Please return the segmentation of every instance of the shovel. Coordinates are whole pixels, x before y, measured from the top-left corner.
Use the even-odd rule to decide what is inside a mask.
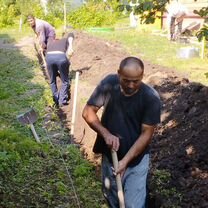
[[[120,174],[117,174],[116,177],[116,182],[118,191],[119,207],[120,208],[125,208],[124,195],[122,185],[121,178]],[[118,159],[116,151],[112,150],[111,149],[111,154],[114,168],[116,171],[118,167]]]
[[[17,119],[21,124],[26,125],[30,125],[31,130],[37,142],[40,143],[40,140],[35,130],[33,123],[37,121],[37,113],[33,110],[35,109],[30,109],[28,112],[21,114],[17,116]]]
[[[42,50],[40,48],[40,52],[43,63],[45,68],[47,68],[47,66],[46,62],[45,57]]]

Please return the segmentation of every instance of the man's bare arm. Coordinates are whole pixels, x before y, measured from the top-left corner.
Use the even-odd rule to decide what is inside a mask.
[[[46,44],[45,43],[46,39],[45,32],[45,28],[43,26],[39,26],[36,30],[39,42],[39,43],[43,50],[46,48]]]
[[[86,105],[84,108],[82,115],[82,116],[89,126],[96,132],[103,137],[105,141],[109,148],[112,148],[117,151],[119,148],[119,138],[113,135],[101,124],[100,120],[97,115],[97,113],[99,109],[99,107],[94,106],[90,105]]]
[[[129,150],[121,161],[119,161],[119,167],[117,173],[121,173],[122,174],[125,170],[130,162],[139,155],[143,153],[143,152],[149,144],[151,141],[154,131],[155,128],[156,127],[144,124],[142,126],[142,132],[141,134],[134,144]]]

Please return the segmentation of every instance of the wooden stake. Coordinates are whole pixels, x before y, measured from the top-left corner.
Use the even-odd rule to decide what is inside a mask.
[[[75,78],[75,86],[73,100],[73,105],[72,114],[71,129],[71,135],[74,136],[74,131],[75,119],[76,111],[77,99],[78,83],[79,77],[79,73],[77,70]]]

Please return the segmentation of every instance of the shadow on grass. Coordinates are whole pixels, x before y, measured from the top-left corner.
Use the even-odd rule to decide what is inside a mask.
[[[93,207],[97,208],[104,203],[101,198],[100,187],[93,176],[94,172],[81,157],[76,156],[79,151],[67,152],[61,158],[58,153],[59,147],[55,145],[60,145],[62,138],[56,122],[56,110],[52,115],[47,118],[51,123],[52,132],[56,134],[57,144],[52,145],[48,145],[43,142],[41,146],[36,143],[29,128],[21,125],[17,121],[16,116],[27,111],[31,107],[40,112],[42,117],[46,110],[48,95],[45,91],[50,89],[45,84],[46,73],[39,73],[40,67],[36,60],[32,60],[23,54],[30,53],[33,45],[26,51],[22,52],[18,47],[13,44],[2,43],[1,39],[10,39],[9,35],[5,34],[0,34],[0,89],[0,122],[1,126],[0,131],[0,179],[1,183],[0,190],[0,207],[4,208],[17,207],[56,207],[60,206],[65,207],[76,207],[79,200],[80,207]],[[37,133],[44,132],[44,127],[37,123],[38,126]],[[80,193],[77,197],[72,181],[73,179],[75,187],[77,185]],[[63,151],[67,151],[67,147],[62,145]],[[66,171],[66,164],[71,168]],[[73,174],[76,170],[76,177]],[[70,179],[68,174],[72,174]],[[43,138],[39,135],[41,140]]]
[[[34,107],[38,112],[44,105],[44,88],[38,82],[33,81],[38,78],[35,74],[35,70],[37,70],[39,66],[34,61],[29,58],[25,56],[18,46],[15,45],[13,39],[10,40],[10,36],[6,34],[0,34],[0,68],[1,66],[0,75],[0,85],[1,89],[0,96],[0,110],[1,122],[4,127],[3,129],[15,129],[16,132],[27,134],[27,136],[32,135],[26,131],[25,132],[25,127],[20,126],[17,121],[16,118],[17,115],[26,111],[31,107]],[[31,51],[31,49],[27,49],[29,54]]]

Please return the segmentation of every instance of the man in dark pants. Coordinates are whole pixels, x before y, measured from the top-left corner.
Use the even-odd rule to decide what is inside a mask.
[[[97,138],[93,150],[96,153],[102,153],[102,176],[103,192],[110,208],[119,208],[115,178],[112,168],[111,149],[117,151],[119,162],[116,174],[120,173],[122,178],[122,183],[124,191],[125,204],[126,208],[142,208],[146,207],[146,182],[149,165],[149,144],[151,141],[155,127],[160,121],[160,110],[161,106],[160,99],[157,92],[152,88],[142,82],[144,70],[144,66],[142,61],[135,57],[128,57],[121,61],[119,69],[117,74],[110,75],[104,78],[96,88],[87,103],[83,111],[83,117],[90,127],[97,132]],[[97,114],[98,110],[102,107],[104,107],[101,122]]]
[[[49,72],[51,90],[52,90],[53,99],[55,103],[55,105],[61,107],[68,104],[69,96],[69,84],[70,86],[69,79],[69,70],[70,62],[67,56],[71,55],[72,49],[72,44],[74,37],[73,33],[69,33],[63,38],[59,40],[52,40],[48,42],[46,54],[46,59],[48,74]],[[56,76],[57,78],[58,71],[60,74],[60,78],[62,82],[62,84],[60,90],[58,90]]]

